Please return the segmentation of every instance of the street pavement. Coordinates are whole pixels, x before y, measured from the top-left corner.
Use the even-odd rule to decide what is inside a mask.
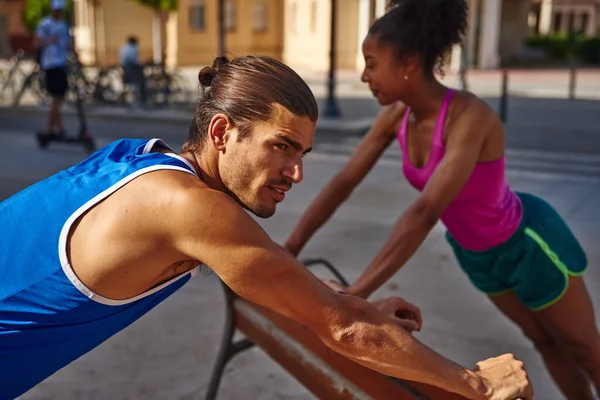
[[[214,275],[200,276],[132,326],[57,373],[23,396],[22,400],[61,399],[202,399],[217,352],[224,321],[224,301],[217,279]],[[536,388],[537,398],[547,400],[561,399],[531,345],[480,293],[472,287],[460,270],[443,238],[443,228],[438,224],[412,259],[373,298],[399,294],[423,309],[424,329],[416,337],[443,355],[470,368],[479,360],[505,352],[513,352],[526,362]],[[417,194],[402,177],[398,150],[395,144],[345,204],[309,244],[301,257],[324,257],[338,267],[350,280],[355,279],[379,249],[400,213],[415,199]],[[528,191],[543,196],[562,213],[588,252],[590,267],[586,277],[595,305],[600,305],[600,276],[596,266],[600,260],[600,215],[597,210],[600,193],[600,175],[596,169],[586,175],[579,166],[572,171],[563,168],[586,156],[585,168],[598,168],[596,155],[540,152],[514,149],[508,179],[515,189]],[[83,159],[85,154],[80,147],[59,145],[43,150],[37,149],[31,131],[40,122],[30,118],[23,121],[21,130],[11,118],[0,118],[0,199]],[[276,242],[283,242],[308,204],[346,162],[359,136],[323,135],[323,139],[305,159],[305,181],[294,188],[273,219],[258,221]],[[306,390],[258,349],[252,349],[234,359],[226,370],[219,399],[306,400],[313,398]],[[99,145],[105,145],[119,136],[140,137],[145,135],[163,137],[176,149],[185,139],[184,126],[151,123],[95,122]],[[532,160],[541,158],[547,165],[538,171],[533,168]],[[320,276],[327,276],[324,271],[316,270]]]
[[[108,400],[143,399],[202,399],[218,349],[224,322],[224,300],[218,280],[214,275],[200,275],[161,305],[127,329],[54,375],[23,396],[23,400],[62,399]],[[507,177],[513,188],[543,196],[563,215],[587,251],[590,267],[585,279],[595,304],[600,307],[600,273],[596,267],[600,259],[600,214],[597,209],[600,198],[600,133],[597,128],[600,102],[594,99],[567,100],[559,98],[532,99],[526,92],[509,98],[508,119],[505,125],[507,137]],[[533,348],[514,325],[496,311],[489,301],[472,287],[457,265],[443,237],[443,228],[438,223],[412,260],[372,297],[399,295],[419,306],[424,314],[424,330],[414,336],[441,354],[467,367],[473,367],[477,361],[506,352],[512,352],[525,361],[535,386],[537,399],[552,400],[561,399]],[[398,147],[394,144],[349,199],[309,244],[301,256],[327,258],[351,280],[355,279],[380,248],[401,212],[418,196],[402,177]],[[314,151],[305,158],[305,181],[294,188],[273,218],[258,221],[276,242],[283,242],[308,204],[346,162],[378,109],[374,101],[354,88],[354,96],[340,95],[341,118],[324,118],[317,133]],[[54,144],[47,150],[39,150],[34,141],[33,132],[43,126],[43,108],[0,108],[0,201],[27,186],[83,159],[86,155],[80,147]],[[314,397],[258,349],[251,349],[235,358],[226,369],[218,400],[308,400]],[[93,107],[87,111],[91,129],[100,147],[120,137],[162,137],[177,150],[185,139],[191,114],[189,107],[159,110],[130,110]],[[76,117],[67,110],[67,128],[76,133]],[[486,99],[496,109],[499,99],[491,93]],[[345,85],[356,85],[355,76],[348,74]],[[535,81],[534,74],[522,79],[521,85]],[[320,276],[328,276],[323,270],[316,270]],[[563,90],[557,82],[553,90]],[[323,83],[318,75],[314,82]]]

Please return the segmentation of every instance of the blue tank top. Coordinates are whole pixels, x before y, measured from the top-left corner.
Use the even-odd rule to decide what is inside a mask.
[[[197,272],[196,268],[134,298],[123,300],[111,300],[94,293],[79,280],[71,268],[67,255],[67,238],[71,225],[86,211],[138,176],[152,171],[169,169],[194,174],[194,168],[179,155],[150,151],[157,146],[170,150],[160,139],[137,140],[123,139],[108,145],[78,164],[31,186],[0,203],[0,343],[0,399],[13,399],[22,394],[55,372],[94,348],[135,321],[180,288]]]

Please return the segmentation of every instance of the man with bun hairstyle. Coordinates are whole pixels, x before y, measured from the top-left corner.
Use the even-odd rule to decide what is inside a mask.
[[[533,393],[522,363],[509,354],[483,361],[473,371],[451,362],[414,339],[409,331],[421,329],[420,310],[399,298],[385,299],[371,304],[361,298],[331,291],[285,250],[272,241],[246,210],[262,218],[271,217],[289,190],[303,179],[303,156],[311,150],[318,116],[317,103],[308,86],[292,69],[268,57],[245,56],[231,61],[221,57],[200,72],[199,79],[203,91],[183,149],[178,155],[159,139],[122,139],[108,145],[80,163],[35,184],[0,203],[0,225],[5,227],[0,245],[0,355],[0,399],[16,397],[134,322],[185,284],[202,265],[211,269],[235,292],[248,301],[259,304],[311,328],[328,347],[354,361],[389,376],[427,383],[475,400],[532,399]],[[395,311],[412,312],[414,319],[395,318]]]

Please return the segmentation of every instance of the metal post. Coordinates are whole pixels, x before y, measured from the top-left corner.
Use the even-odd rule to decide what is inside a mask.
[[[324,115],[328,117],[339,117],[341,114],[335,98],[335,65],[336,43],[336,18],[337,0],[331,0],[331,21],[330,44],[330,60],[328,82],[328,96],[325,107]]]
[[[225,0],[218,0],[218,12],[219,30],[218,34],[219,42],[218,47],[219,45],[219,56],[223,56],[225,52]]]
[[[576,33],[572,28],[569,32],[568,47],[569,71],[569,81],[568,96],[570,100],[575,99],[576,77],[576,48],[577,44]]]
[[[507,119],[507,114],[508,92],[508,71],[505,67],[502,70],[502,89],[499,107],[499,116],[502,122],[505,123]]]
[[[75,3],[74,5],[75,0],[71,0],[70,2],[65,2],[65,19],[67,19],[67,23],[69,27],[69,33],[71,36],[71,40],[73,43],[73,50],[76,51],[75,34],[75,23],[76,25],[75,16]]]
[[[465,41],[461,42],[461,48],[460,65],[459,70],[460,86],[461,90],[467,91],[468,90],[468,86],[466,77],[467,65],[467,56],[466,52],[467,50],[467,46],[465,46]]]
[[[576,80],[576,76],[577,72],[576,67],[572,65],[570,68],[569,73],[569,99],[571,100],[575,99]]]

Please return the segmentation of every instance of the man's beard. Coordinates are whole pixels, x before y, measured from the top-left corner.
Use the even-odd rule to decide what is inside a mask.
[[[224,183],[224,189],[225,193],[229,196],[235,201],[243,208],[249,211],[258,217],[264,219],[272,217],[276,211],[276,207],[270,207],[262,205],[257,203],[252,205],[245,202],[241,199],[228,187]]]
[[[256,199],[251,203],[248,201],[244,201],[238,196],[224,183],[225,193],[229,195],[233,199],[241,206],[245,209],[251,212],[260,218],[264,219],[269,218],[273,216],[276,210],[276,205],[263,205]],[[292,188],[292,183],[288,179],[282,178],[267,183],[266,187],[285,187],[288,191]]]

